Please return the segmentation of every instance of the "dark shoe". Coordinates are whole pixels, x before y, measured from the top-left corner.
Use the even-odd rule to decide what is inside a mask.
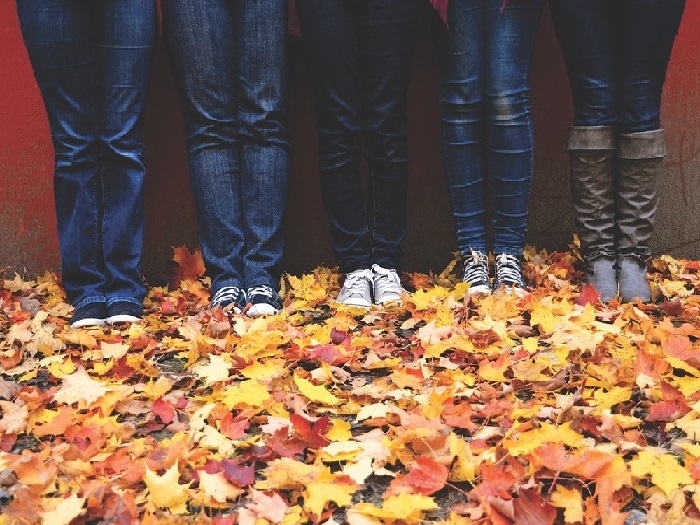
[[[645,262],[638,259],[630,258],[624,258],[617,261],[620,268],[619,280],[620,292],[622,302],[632,302],[636,300],[648,303],[651,299],[651,291],[649,283],[647,279],[647,270]]]
[[[247,293],[249,301],[251,305],[247,311],[247,315],[251,317],[256,317],[276,314],[280,312],[283,306],[283,301],[277,292],[271,287],[267,285],[261,285],[248,289]]]
[[[75,329],[76,328],[92,326],[101,326],[105,325],[108,314],[106,303],[101,301],[86,304],[75,310],[70,323],[71,328]]]
[[[591,284],[600,295],[600,301],[607,304],[618,296],[617,268],[615,265],[615,260],[606,258],[602,258],[591,261],[585,261],[585,270],[584,281]]]
[[[108,315],[106,322],[110,324],[123,323],[131,323],[138,322],[143,316],[143,309],[142,305],[127,301],[117,301],[107,307]]]
[[[521,265],[519,257],[503,253],[496,256],[495,280],[494,285],[494,291],[503,288],[507,291],[521,297],[526,294],[526,285],[522,273]]]
[[[211,302],[211,308],[221,308],[239,315],[247,302],[246,292],[242,289],[237,287],[223,287],[215,293]]]
[[[588,127],[576,126],[570,128],[567,149],[570,160],[571,199],[575,214],[575,226],[581,246],[581,254],[584,261],[600,258],[615,259],[615,210],[614,169],[616,142],[614,127],[602,126]]]
[[[475,295],[491,295],[491,288],[489,274],[488,256],[480,251],[472,250],[471,253],[463,258],[463,274],[462,281],[469,284],[469,288],[466,293],[470,296]]]

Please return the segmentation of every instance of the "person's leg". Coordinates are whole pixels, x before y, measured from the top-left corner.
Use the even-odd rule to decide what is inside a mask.
[[[238,119],[237,81],[236,74],[233,5],[225,0],[169,0],[162,4],[164,28],[175,78],[180,92],[185,120],[191,185],[198,216],[200,242],[207,271],[212,280],[212,305],[219,306],[233,305],[234,312],[243,307],[246,300],[243,264],[244,239],[240,177],[240,135]]]
[[[620,268],[620,295],[625,302],[637,299],[649,302],[652,292],[646,279],[646,261],[651,255],[651,240],[662,175],[665,152],[664,132],[660,120],[661,93],[671,52],[685,5],[685,0],[638,0],[621,2],[617,30],[619,99],[619,160],[617,201],[618,261]]]
[[[366,134],[370,177],[370,195],[369,220],[372,242],[372,262],[385,269],[399,271],[401,266],[401,245],[406,233],[406,199],[408,183],[407,120],[407,95],[417,28],[418,1],[414,0],[367,0],[362,10],[360,21],[360,73],[362,85],[363,125]]]
[[[568,70],[574,100],[575,114],[574,126],[570,128],[567,149],[570,156],[570,170],[572,201],[585,271],[584,279],[599,292],[601,301],[609,302],[618,295],[618,286],[615,265],[616,248],[614,170],[617,144],[615,129],[617,118],[615,95],[615,18],[612,3],[607,0],[560,0],[550,3],[553,18]]]
[[[488,146],[488,172],[490,192],[494,210],[494,252],[496,256],[496,271],[494,288],[502,285],[519,290],[525,287],[521,273],[519,260],[522,256],[527,226],[528,204],[534,167],[534,144],[530,98],[530,73],[536,35],[545,0],[531,0],[509,3],[504,9],[500,0],[487,0],[487,21],[485,87]]]
[[[241,189],[245,238],[243,257],[244,272],[250,303],[249,315],[273,314],[281,308],[282,302],[278,294],[284,243],[282,227],[287,197],[290,147],[287,127],[286,104],[286,29],[287,17],[285,0],[238,0],[235,4],[235,27],[237,75],[239,97],[238,110],[241,147]]]
[[[86,320],[103,321],[107,315],[105,300],[106,277],[101,246],[102,194],[96,141],[94,46],[95,35],[90,11],[83,2],[72,0],[18,0],[17,7],[22,33],[47,112],[55,153],[54,186],[58,232],[62,261],[62,278],[67,297],[76,309],[73,324]],[[78,320],[86,311],[88,316]]]
[[[370,267],[370,235],[366,221],[364,193],[359,172],[361,144],[361,98],[357,16],[362,3],[354,0],[299,0],[298,4],[303,42],[315,91],[318,134],[318,158],[324,206],[330,222],[332,247],[343,274]]]
[[[485,194],[486,152],[485,140],[484,107],[485,0],[453,0],[448,4],[447,21],[448,27],[440,33],[439,48],[442,82],[441,109],[441,128],[444,170],[453,212],[458,247],[462,256],[469,256],[473,251],[487,255]]]
[[[485,20],[486,0],[453,0],[448,4],[447,27],[437,27],[437,40],[442,82],[441,109],[441,131],[444,171],[451,203],[458,248],[463,258],[463,280],[469,284],[468,294],[491,294],[486,233],[485,185],[486,171],[486,144],[484,112]]]
[[[361,75],[359,62],[358,21],[364,0],[298,0],[299,15],[304,46],[316,97],[316,110],[318,134],[318,158],[324,207],[330,223],[332,249],[346,278],[336,301],[352,306],[367,308],[372,304],[371,288],[372,284],[371,259],[371,240],[365,212],[365,199],[359,171],[362,139],[361,108]]]
[[[97,127],[100,144],[100,162],[104,204],[104,213],[101,226],[104,259],[109,279],[105,294],[111,322],[134,321],[141,317],[145,287],[139,270],[143,241],[143,190],[145,171],[143,155],[143,121],[156,27],[156,8],[154,0],[122,0],[118,2],[101,2],[96,5],[96,41]]]

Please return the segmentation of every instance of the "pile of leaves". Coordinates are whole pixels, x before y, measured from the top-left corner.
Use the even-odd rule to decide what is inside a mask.
[[[208,308],[209,293],[200,258],[181,247],[174,256],[181,266],[170,287],[151,287],[145,302],[146,316],[137,324],[73,330],[68,326],[71,310],[51,272],[33,280],[14,275],[0,282],[0,523],[80,524],[84,523],[351,524],[481,523],[578,524],[695,523],[700,517],[700,263],[663,257],[652,262],[654,304],[600,304],[593,289],[581,285],[575,253],[527,251],[526,271],[533,292],[521,298],[503,292],[479,300],[467,299],[454,262],[441,275],[405,274],[406,295],[403,305],[364,311],[335,304],[339,274],[323,267],[308,275],[284,277],[285,308],[281,315],[255,319]]]

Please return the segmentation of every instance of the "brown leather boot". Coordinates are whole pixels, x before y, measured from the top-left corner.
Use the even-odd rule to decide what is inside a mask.
[[[575,224],[581,245],[581,252],[585,267],[584,280],[592,285],[600,294],[600,301],[609,302],[617,296],[618,290],[615,265],[616,246],[615,241],[615,210],[613,177],[616,145],[615,128],[608,126],[595,127],[571,127],[569,131],[568,150],[570,157],[570,169],[572,201],[575,212]]]
[[[651,298],[651,291],[646,276],[647,270],[646,263],[651,255],[651,241],[654,219],[658,205],[658,198],[665,154],[664,130],[660,129],[651,131],[619,135],[618,163],[617,218],[617,262],[620,269],[619,280],[622,302],[628,302],[638,299],[647,303]]]

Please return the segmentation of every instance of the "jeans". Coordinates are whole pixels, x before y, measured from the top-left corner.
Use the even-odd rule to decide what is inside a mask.
[[[181,97],[185,121],[191,186],[198,216],[199,237],[205,264],[212,281],[212,293],[229,286],[244,288],[265,285],[278,289],[284,244],[282,224],[287,198],[290,146],[286,118],[286,0],[168,0],[162,3],[164,29],[175,76]]]
[[[661,127],[660,118],[661,95],[671,51],[685,5],[685,0],[552,0],[550,6],[567,67],[574,101],[576,126],[617,126],[621,133],[632,133],[656,130]]]
[[[63,283],[69,301],[77,308],[90,303],[125,301],[141,304],[145,293],[145,286],[139,270],[143,241],[143,187],[145,171],[143,156],[143,119],[156,25],[156,8],[154,0],[17,0],[17,9],[23,36],[47,112],[55,153],[54,189]]]
[[[487,254],[486,213],[487,183],[493,207],[494,252],[520,256],[524,247],[528,206],[533,170],[533,133],[529,90],[531,61],[544,0],[522,0],[510,2],[504,9],[502,0],[451,0],[448,7],[448,28],[438,32],[442,75],[442,135],[444,168],[451,201],[459,250],[464,255],[475,249]]]
[[[400,247],[406,233],[406,198],[408,181],[407,126],[406,109],[409,78],[416,33],[418,4],[416,0],[298,0],[298,6],[303,39],[316,95],[320,179],[324,205],[330,222],[332,247],[343,274],[369,267],[374,263],[389,269],[400,269],[401,259]],[[366,207],[360,172],[360,161],[363,137],[366,143],[369,171],[369,205]]]

